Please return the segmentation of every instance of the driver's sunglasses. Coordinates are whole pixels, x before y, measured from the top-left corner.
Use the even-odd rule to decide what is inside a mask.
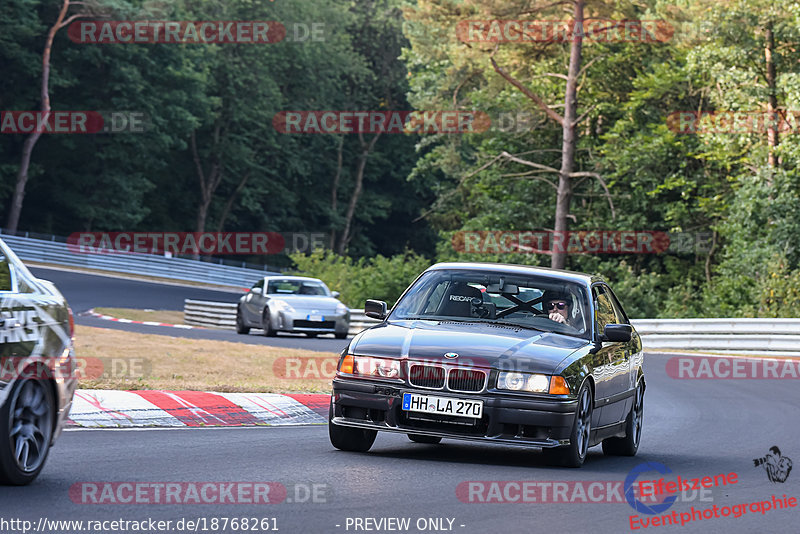
[[[562,310],[566,309],[567,305],[567,303],[562,301],[560,302],[552,302],[548,304],[548,310],[553,310],[557,308],[558,310]]]

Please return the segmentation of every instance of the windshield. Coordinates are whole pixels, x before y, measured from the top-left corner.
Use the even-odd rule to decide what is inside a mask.
[[[579,284],[542,276],[524,276],[500,272],[457,270],[436,270],[427,272],[414,284],[397,304],[391,314],[389,319],[402,320],[429,320],[465,322],[484,322],[512,325],[547,332],[551,332],[585,338],[590,337],[586,291]]]
[[[326,286],[320,282],[301,280],[273,280],[268,282],[267,294],[298,295],[306,295],[329,296],[329,292]]]

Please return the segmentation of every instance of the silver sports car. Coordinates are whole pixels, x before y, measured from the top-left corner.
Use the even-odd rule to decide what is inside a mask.
[[[64,298],[51,282],[35,278],[4,242],[0,239],[0,484],[24,485],[33,481],[43,468],[50,448],[54,443],[66,421],[77,384],[77,368],[73,346],[74,325],[71,312]]]
[[[251,328],[262,328],[265,336],[274,336],[279,332],[291,332],[304,333],[311,338],[321,334],[334,334],[337,339],[345,339],[348,333],[350,320],[349,309],[337,299],[339,292],[331,292],[321,280],[303,277],[268,276],[255,284],[246,295],[240,299],[237,309],[236,327],[239,334],[248,334]]]

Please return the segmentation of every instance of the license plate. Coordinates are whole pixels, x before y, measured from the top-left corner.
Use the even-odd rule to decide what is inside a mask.
[[[483,401],[478,400],[469,400],[446,397],[441,397],[408,393],[403,393],[403,400],[402,409],[406,411],[419,412],[457,416],[473,418],[482,418]]]
[[[320,322],[324,321],[324,317],[321,315],[307,315],[307,320],[309,321]]]

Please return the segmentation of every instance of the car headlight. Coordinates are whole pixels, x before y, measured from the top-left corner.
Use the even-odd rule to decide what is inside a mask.
[[[514,372],[500,372],[498,375],[497,388],[513,391],[523,391],[537,393],[548,393],[550,390],[550,377],[546,375]]]
[[[293,312],[296,310],[285,301],[275,300],[268,302],[268,306],[272,307],[279,311],[289,312]]]
[[[340,373],[369,377],[397,379],[401,377],[401,363],[397,360],[358,356],[348,354],[342,360],[338,369]]]
[[[338,315],[342,315],[346,314],[349,310],[346,306],[341,303],[337,305],[336,310],[336,314]]]

